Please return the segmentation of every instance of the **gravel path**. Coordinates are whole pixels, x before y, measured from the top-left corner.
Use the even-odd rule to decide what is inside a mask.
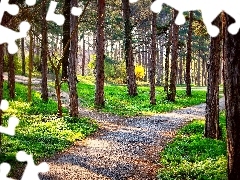
[[[193,119],[203,119],[205,112],[205,104],[201,104],[196,106],[195,106],[173,111],[169,113],[164,113],[153,116],[145,117],[123,118],[81,108],[79,110],[81,115],[93,118],[97,120],[100,126],[99,130],[94,134],[86,138],[85,140],[77,142],[71,147],[63,152],[58,154],[51,158],[45,160],[50,166],[50,172],[40,175],[41,179],[46,180],[82,180],[94,179],[133,180],[152,180],[156,179],[157,169],[161,167],[159,163],[159,152],[165,147],[167,143],[171,141],[178,129]],[[220,98],[220,109],[224,110],[224,98]],[[62,93],[63,101],[67,102],[68,100],[67,93]],[[24,83],[23,77],[16,77],[17,81]],[[40,83],[36,78],[36,84]]]

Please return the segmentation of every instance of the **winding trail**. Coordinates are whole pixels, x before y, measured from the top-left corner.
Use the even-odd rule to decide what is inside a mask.
[[[50,171],[40,175],[41,179],[46,180],[91,180],[96,179],[131,180],[152,180],[156,179],[157,171],[161,166],[158,162],[159,160],[159,153],[173,138],[179,128],[194,119],[204,119],[205,113],[205,104],[201,104],[196,106],[195,106],[147,117],[142,117],[124,118],[94,111],[89,110],[81,107],[79,110],[80,115],[96,119],[100,126],[98,131],[84,140],[77,142],[68,149],[50,158],[45,160],[50,166]],[[20,76],[16,76],[16,82],[27,83],[26,78]],[[68,103],[68,94],[63,92],[62,97],[63,102]],[[220,110],[224,110],[224,98],[220,98]],[[36,84],[40,84],[39,79],[34,79]],[[50,88],[50,95],[55,92]]]

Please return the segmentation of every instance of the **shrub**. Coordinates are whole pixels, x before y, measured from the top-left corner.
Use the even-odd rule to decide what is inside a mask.
[[[136,65],[135,67],[135,71],[136,79],[138,80],[142,80],[145,74],[145,71],[143,66],[141,65]]]

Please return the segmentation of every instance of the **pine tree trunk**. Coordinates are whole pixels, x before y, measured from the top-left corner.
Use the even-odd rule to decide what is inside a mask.
[[[85,56],[86,58],[85,53],[85,39],[83,34],[83,50],[82,63],[82,76],[86,75],[85,74],[85,63],[86,59]]]
[[[132,26],[130,20],[130,9],[129,0],[122,0],[123,12],[124,24],[125,24],[124,28],[125,34],[125,49],[124,47],[125,55],[126,64],[127,74],[127,78],[128,94],[131,96],[136,96],[137,94],[137,88],[135,70],[134,61],[133,57],[132,40],[132,34],[131,36]]]
[[[155,83],[156,67],[156,29],[157,31],[156,20],[157,16],[156,13],[152,13],[152,38],[151,36],[152,41],[151,48],[152,52],[150,64],[150,104],[155,105],[156,105],[155,88]]]
[[[240,46],[240,31],[236,35],[232,35],[227,32],[226,35],[226,60],[224,63],[224,74],[225,96],[226,115],[227,127],[227,136],[228,158],[228,180],[236,180],[240,179],[240,173],[239,169],[240,165],[240,111],[240,50],[239,52]],[[230,16],[226,16],[226,28],[231,24],[235,22]]]
[[[41,92],[41,96],[43,101],[47,101],[48,100],[48,96],[47,79],[47,73],[48,68],[47,61],[48,54],[47,50],[48,46],[47,35],[47,22],[45,16],[46,18],[46,10],[47,10],[46,6],[46,2],[43,2],[42,5],[42,38],[42,42],[41,47],[42,45],[41,52],[42,70],[42,75]]]
[[[14,60],[14,56],[13,54],[9,54],[8,52],[8,83],[9,93],[9,97],[12,99],[14,99],[15,95],[15,69]]]
[[[207,88],[206,105],[206,116],[205,131],[204,135],[208,138],[218,139],[220,138],[219,117],[219,85],[220,77],[219,70],[220,66],[221,50],[221,45],[220,47],[221,41],[221,37],[220,35],[214,38],[211,38],[210,53],[209,63],[208,66],[208,84]],[[213,23],[219,27],[221,26],[220,18],[218,17]]]
[[[105,0],[98,0],[98,12],[97,31],[97,50],[96,69],[96,83],[95,102],[95,107],[100,108],[104,107],[104,62],[105,54],[104,56],[105,48],[104,50],[105,45],[104,36],[104,28],[105,10]]]
[[[191,10],[189,13],[189,27],[188,34],[187,45],[187,49],[186,66],[186,92],[187,96],[191,96],[191,74],[190,69],[191,69],[192,49],[192,44],[191,46],[192,38],[192,27],[193,17],[193,13]]]
[[[71,0],[65,0],[64,3],[63,13],[65,18],[65,21],[63,25],[63,37],[62,41],[63,45],[63,50],[62,67],[62,80],[67,80],[68,78],[68,71],[70,51],[70,43],[68,43],[68,42],[70,38],[70,18],[71,4]]]
[[[25,45],[24,41],[25,43],[24,38],[21,38],[21,51],[22,65],[22,74],[24,77],[26,73],[26,69],[25,64],[26,66],[25,59],[25,52],[24,43]]]
[[[0,46],[0,104],[2,99],[3,99],[3,81],[4,83],[3,77],[4,61],[4,46],[2,43]],[[0,108],[0,126],[1,126],[3,122],[2,121],[2,111]],[[2,135],[0,132],[0,152],[1,154],[2,139]]]
[[[173,34],[172,39],[172,44],[171,65],[170,83],[169,89],[169,93],[167,94],[167,98],[168,100],[173,102],[175,101],[176,91],[176,86],[177,74],[177,70],[178,48],[178,38],[179,26],[174,23],[173,26],[173,31],[172,29]],[[174,20],[177,16],[178,13],[175,9],[174,12]]]
[[[31,30],[29,32],[30,43],[29,41],[29,62],[28,67],[29,65],[28,81],[28,102],[31,102],[32,100],[32,90],[31,86],[32,82],[32,78],[33,64],[33,36]]]
[[[69,87],[69,94],[70,106],[69,104],[70,110],[70,116],[73,117],[77,117],[78,115],[78,99],[77,90],[76,83],[77,85],[76,72],[76,66],[78,47],[78,33],[77,29],[75,29],[77,22],[77,17],[73,15],[71,15],[70,18],[70,24],[71,24],[70,28],[71,34],[74,30],[73,37],[70,42],[70,46],[69,63],[68,73]],[[77,5],[77,0],[71,0],[70,6],[72,7],[76,7]]]

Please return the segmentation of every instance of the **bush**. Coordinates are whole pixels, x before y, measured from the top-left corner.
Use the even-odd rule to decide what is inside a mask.
[[[135,67],[135,71],[136,79],[138,80],[142,80],[143,79],[145,75],[145,71],[143,66],[141,65],[136,65]]]

